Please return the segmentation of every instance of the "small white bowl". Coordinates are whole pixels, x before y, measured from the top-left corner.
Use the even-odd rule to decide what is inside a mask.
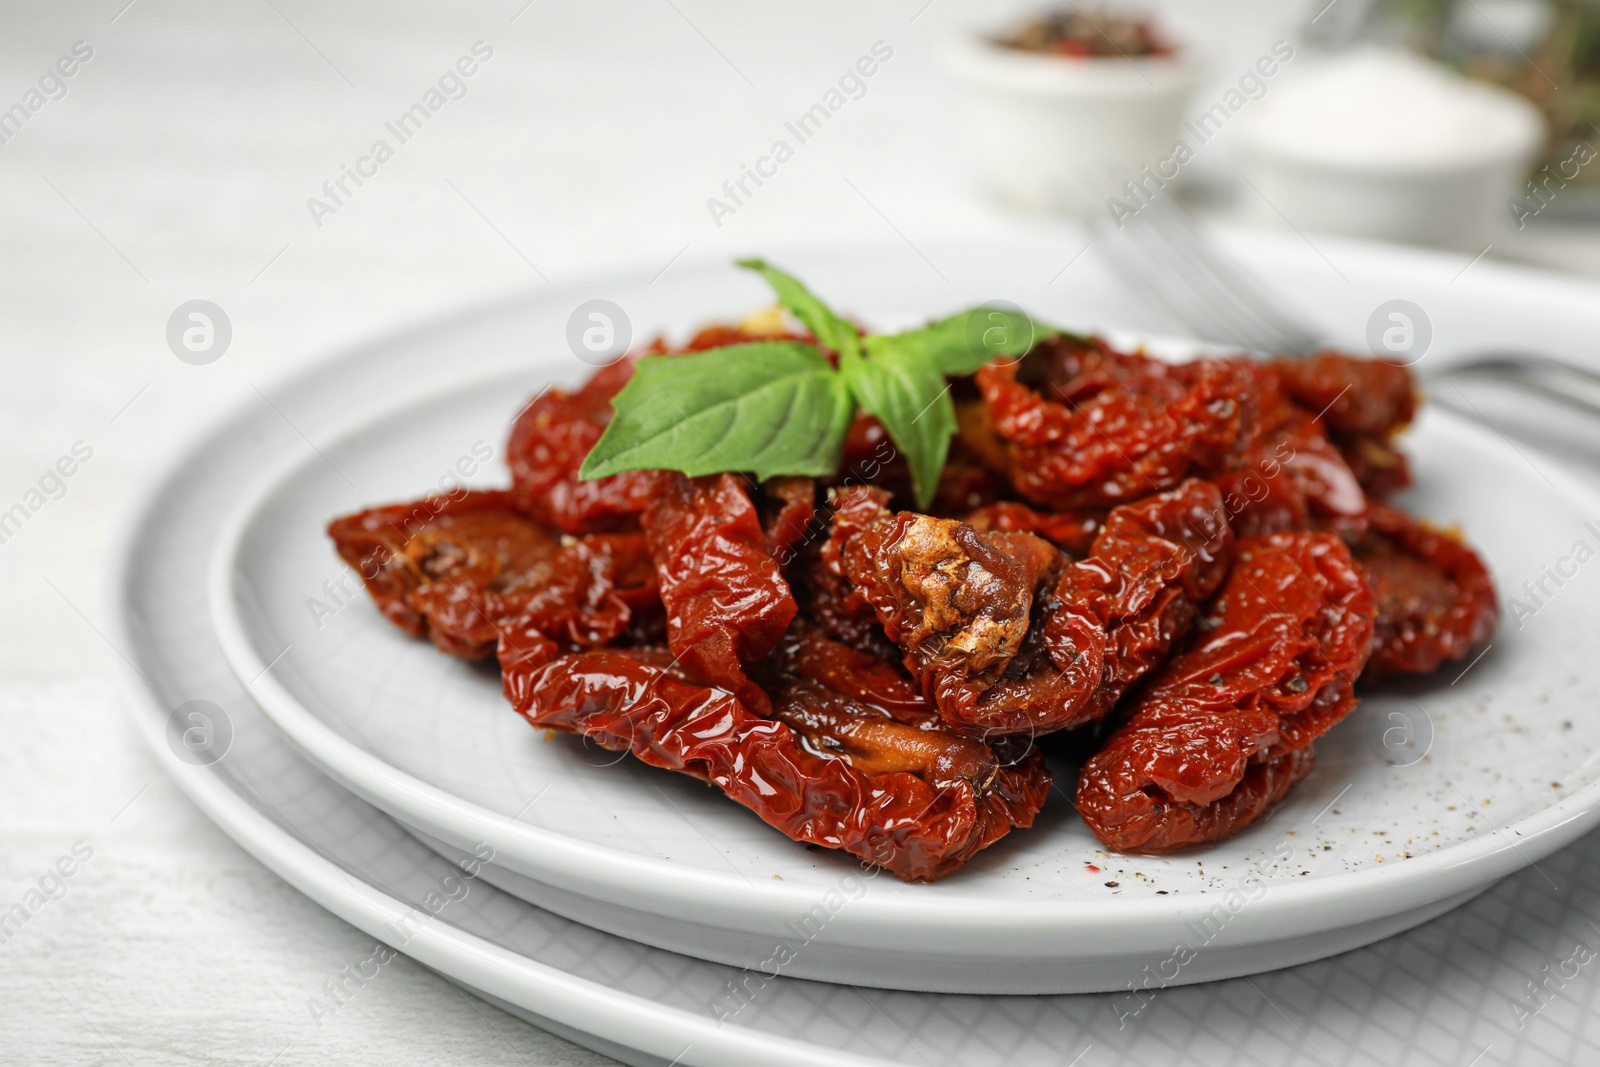
[[[961,151],[984,186],[1011,204],[1035,211],[1080,214],[1104,210],[1107,198],[1118,194],[1120,183],[1173,149],[1196,76],[1186,50],[1163,56],[1096,58],[1062,57],[1001,46],[983,32],[968,32],[947,41],[942,53],[947,69],[960,84]]]
[[[1240,125],[1240,167],[1253,187],[1242,190],[1242,207],[1259,221],[1342,234],[1477,251],[1506,231],[1514,216],[1508,204],[1518,198],[1544,139],[1544,120],[1534,105],[1508,90],[1466,79],[1416,57],[1375,49],[1364,49],[1299,70],[1300,81],[1287,83],[1251,111]]]

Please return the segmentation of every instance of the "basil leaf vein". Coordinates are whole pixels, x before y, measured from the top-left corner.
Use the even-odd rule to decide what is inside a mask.
[[[726,347],[688,356],[654,356],[641,359],[631,379],[613,400],[614,417],[581,466],[580,477],[588,480],[635,469],[673,469],[692,476],[730,471],[750,471],[760,480],[778,474],[823,476],[834,472],[854,408],[843,381],[817,349],[799,342],[757,342]]]

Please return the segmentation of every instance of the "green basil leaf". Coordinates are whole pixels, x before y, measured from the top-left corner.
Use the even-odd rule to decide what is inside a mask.
[[[1025,313],[1000,306],[983,305],[961,312],[922,328],[891,335],[868,335],[862,343],[870,357],[896,356],[928,363],[943,375],[956,376],[971,374],[992,358],[1024,356],[1038,341],[1063,331],[1037,323]]]
[[[781,474],[823,476],[834,472],[855,409],[847,387],[823,354],[811,345],[795,342],[759,342],[725,347],[694,355],[648,357],[640,360],[632,378],[613,400],[615,416],[582,465],[580,477],[587,480],[636,469],[672,469],[693,476],[729,471],[747,471],[762,479]]]
[[[841,366],[854,362],[860,350],[859,336],[855,327],[839,316],[796,278],[758,258],[737,260],[737,265],[761,274],[773,290],[782,306],[789,310],[824,346],[839,354]]]
[[[864,411],[878,418],[910,468],[917,508],[925,510],[932,500],[948,452],[949,442],[957,431],[955,408],[948,386],[939,370],[914,354],[902,351],[882,353],[878,358],[863,361],[844,376]]]

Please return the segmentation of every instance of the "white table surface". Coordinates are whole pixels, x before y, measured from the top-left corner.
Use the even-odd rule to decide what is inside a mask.
[[[500,0],[431,5],[257,0],[237,3],[102,0],[7,6],[0,15],[0,109],[11,105],[76,41],[88,41],[94,56],[0,151],[0,436],[0,510],[22,497],[50,464],[81,440],[94,455],[0,550],[0,910],[19,900],[76,841],[93,851],[54,900],[0,947],[0,1060],[9,1063],[611,1063],[492,1009],[402,958],[334,1017],[316,1020],[306,1004],[332,976],[372,952],[371,940],[322,911],[254,862],[184,800],[144,753],[109,689],[105,646],[94,628],[108,530],[141,475],[197,418],[346,343],[498,295],[579,278],[612,265],[669,264],[686,251],[759,250],[783,241],[897,231],[907,240],[1045,223],[1011,220],[966,188],[931,47],[937,33],[972,13],[957,0],[763,4],[678,0],[594,3]],[[735,216],[715,227],[704,202],[878,39],[896,50],[861,100],[852,102]],[[319,229],[305,204],[477,40],[494,48],[460,100],[451,101]],[[165,345],[166,318],[180,302],[199,297],[222,305],[234,327],[231,349],[208,367],[182,364]],[[1276,36],[1281,4],[1195,0],[1177,17],[1242,55]],[[1493,251],[1600,274],[1600,234],[1546,226]]]

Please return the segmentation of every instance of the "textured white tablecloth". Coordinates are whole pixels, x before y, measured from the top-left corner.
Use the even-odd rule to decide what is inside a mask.
[[[666,0],[609,3],[509,0],[434,5],[255,0],[237,3],[98,0],[7,7],[0,15],[0,111],[19,101],[79,42],[92,56],[0,146],[0,511],[25,498],[48,468],[75,448],[92,454],[0,549],[0,909],[41,884],[58,894],[0,946],[0,1061],[52,1063],[599,1063],[608,1061],[497,1012],[402,958],[321,1026],[306,1004],[341,967],[366,957],[373,944],[268,874],[182,799],[148,758],[114,703],[96,630],[100,566],[113,520],[151,460],[205,413],[346,342],[496,295],[575,278],[613,264],[669,266],[684,250],[759,250],[778,241],[864,234],[921,238],[1017,225],[968,192],[957,166],[963,148],[946,123],[931,41],[972,12],[955,0],[783,4]],[[705,202],[880,39],[895,50],[868,88],[719,229]],[[478,43],[493,53],[427,125],[317,224],[307,206],[448,69]],[[1290,14],[1268,0],[1187,3],[1177,18],[1220,43],[1247,56]],[[208,367],[180,363],[164,339],[172,309],[195,297],[220,304],[233,324],[231,348]],[[1523,255],[1597,269],[1600,238],[1548,228],[1513,247]]]

